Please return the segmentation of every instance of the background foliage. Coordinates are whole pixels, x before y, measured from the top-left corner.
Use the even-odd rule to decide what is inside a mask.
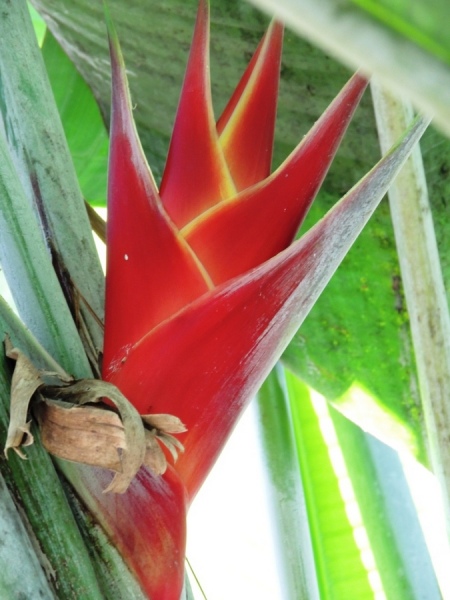
[[[393,436],[400,437],[421,459],[425,460],[421,413],[406,312],[388,205],[382,204],[287,351],[284,360],[299,376],[338,405],[343,394],[355,383],[367,392],[373,409],[370,420],[363,425],[381,438],[392,442]],[[135,108],[134,114],[146,154],[157,178],[161,175],[189,46],[196,6],[196,0],[155,2],[138,0],[126,7],[120,2],[110,1],[111,9],[123,46]],[[288,30],[285,38],[274,163],[278,165],[301,138],[348,78],[351,72]],[[100,7],[84,0],[33,0],[36,8],[49,17],[50,27],[93,91],[106,121],[109,113],[109,77],[105,30]],[[211,67],[214,103],[218,115],[267,25],[267,18],[247,3],[231,1],[212,2]],[[370,95],[366,94],[308,220],[308,225],[316,220],[376,162],[379,153]],[[423,138],[422,147],[445,279],[450,279],[446,221],[450,163],[450,142],[435,129],[430,129]],[[100,202],[104,180],[93,175],[90,182],[83,183],[88,200]],[[67,131],[76,158],[83,130],[78,126],[75,131]],[[104,156],[104,142],[98,138],[91,142],[91,156]],[[56,88],[67,89],[58,62],[53,80]],[[347,415],[361,423],[360,416],[347,401]],[[380,404],[387,408],[388,422],[377,408]],[[50,53],[46,51],[44,45],[44,55],[52,73]],[[69,103],[62,102],[63,112]],[[92,169],[96,159],[88,162]]]
[[[267,413],[270,436],[274,430],[274,415],[284,414],[279,442],[283,445],[290,430],[294,433],[288,452],[297,451],[302,473],[302,484],[297,491],[306,506],[321,598],[346,598],[358,588],[359,598],[372,597],[373,592],[363,565],[336,472],[318,414],[319,405],[303,382],[312,386],[363,428],[392,444],[406,446],[427,463],[422,417],[408,319],[387,201],[377,211],[283,357],[290,371],[285,381],[272,374],[261,395],[261,420]],[[46,18],[52,33],[45,37],[43,54],[85,198],[95,204],[105,204],[107,138],[105,126],[109,115],[109,63],[101,4],[78,0],[32,0]],[[359,506],[364,507],[362,518],[389,598],[440,597],[402,470],[397,456],[330,408],[329,414]],[[129,3],[109,1],[123,47],[135,106],[135,117],[147,156],[157,178],[161,176],[192,31],[197,0],[135,0]],[[286,31],[274,164],[278,165],[300,139],[349,77],[351,72],[290,31]],[[213,92],[217,116],[254,50],[269,20],[245,2],[231,0],[212,1],[211,64]],[[305,227],[314,222],[377,161],[379,152],[370,96],[366,94]],[[445,281],[449,290],[450,264],[446,223],[450,165],[450,141],[431,127],[421,143]],[[417,14],[408,13],[401,2],[396,7],[360,1],[356,3],[442,59],[446,60],[445,36],[435,34],[439,22],[419,19],[424,10],[438,11],[443,7],[437,2],[430,7],[416,3]],[[265,414],[264,397],[276,404]],[[287,466],[279,461],[272,466],[274,474]],[[416,563],[421,565],[421,582],[414,577]],[[417,30],[425,21],[429,27],[425,33]],[[355,559],[350,568],[343,557]],[[92,101],[91,88],[101,109]],[[283,525],[289,529],[290,512]],[[56,38],[71,60],[63,55]],[[337,533],[330,523],[340,525]],[[73,70],[72,59],[80,73]]]

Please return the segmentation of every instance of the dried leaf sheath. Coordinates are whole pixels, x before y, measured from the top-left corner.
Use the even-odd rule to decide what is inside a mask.
[[[114,385],[106,382],[88,379],[76,381],[58,374],[38,371],[29,359],[6,338],[5,343],[7,356],[16,361],[11,388],[11,417],[4,451],[6,456],[11,448],[24,458],[21,447],[33,444],[34,438],[30,431],[29,409],[33,408],[41,428],[41,440],[45,448],[55,456],[78,463],[105,468],[115,472],[115,476],[104,492],[124,493],[143,464],[156,475],[164,474],[168,463],[160,444],[167,448],[175,461],[178,451],[183,451],[183,445],[170,434],[187,431],[178,418],[166,414],[140,416],[136,410]],[[114,412],[109,406],[94,407],[89,404],[101,402],[105,396],[112,401],[120,412]],[[33,406],[29,405],[34,397]]]

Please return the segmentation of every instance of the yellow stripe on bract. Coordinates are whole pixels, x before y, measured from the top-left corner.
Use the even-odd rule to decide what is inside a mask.
[[[236,124],[240,121],[248,103],[248,99],[252,96],[255,83],[258,79],[259,73],[261,72],[271,40],[272,31],[276,22],[272,21],[266,34],[260,54],[245,88],[233,112],[219,137],[219,144],[225,153],[235,130]]]

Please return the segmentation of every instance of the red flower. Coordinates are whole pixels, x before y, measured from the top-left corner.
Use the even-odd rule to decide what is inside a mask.
[[[186,452],[159,478],[142,468],[125,495],[101,495],[110,476],[104,472],[86,473],[82,495],[105,527],[153,600],[179,600],[183,580],[186,508],[205,479],[244,408],[257,391],[383,195],[394,170],[409,150],[405,144],[372,171],[302,239],[291,243],[320,186],[367,82],[361,75],[354,76],[300,144],[274,173],[270,172],[283,28],[279,23],[272,23],[218,122],[214,123],[210,92],[208,65],[209,11],[207,0],[201,0],[191,51],[163,179],[158,190],[145,159],[133,121],[123,62],[115,33],[110,34],[113,86],[108,205],[108,254],[104,362],[104,378],[116,384],[141,413],[169,413],[180,417],[188,430],[181,438]],[[417,129],[408,138],[410,146]]]
[[[216,127],[213,119],[208,76],[208,3],[201,2],[191,51],[164,174],[159,192],[146,163],[133,123],[123,65],[116,40],[111,42],[113,71],[113,104],[109,182],[108,259],[104,361],[104,377],[117,385],[142,414],[164,412],[178,415],[189,430],[183,440],[186,450],[175,467],[180,474],[191,498],[196,492],[224,444],[244,405],[251,399],[281,351],[278,332],[269,350],[266,339],[276,326],[277,316],[292,293],[288,290],[297,279],[294,273],[287,275],[280,252],[288,247],[318,190],[349,121],[366,86],[366,80],[356,74],[301,144],[271,176],[270,171],[283,27],[276,22],[271,25]],[[273,287],[280,277],[286,278],[280,290]],[[264,338],[264,358],[259,346]]]

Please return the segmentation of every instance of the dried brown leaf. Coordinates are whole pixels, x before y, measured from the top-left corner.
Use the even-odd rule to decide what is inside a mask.
[[[58,373],[39,371],[25,355],[11,344],[9,337],[5,341],[6,355],[16,361],[11,390],[11,417],[5,449],[5,455],[11,447],[23,458],[27,458],[19,448],[32,444],[34,440],[30,430],[31,421],[27,420],[31,400],[34,395],[33,409],[40,425],[42,443],[51,454],[70,461],[106,468],[114,472],[113,480],[104,492],[124,493],[143,463],[156,475],[164,473],[167,467],[167,461],[160,443],[167,447],[175,460],[178,450],[183,451],[183,445],[170,434],[187,430],[178,418],[171,415],[147,415],[142,417],[120,391],[110,383],[94,379],[74,380],[62,371]],[[118,413],[108,406],[90,406],[101,402],[105,397],[115,405]]]
[[[179,451],[182,452],[184,451],[184,447],[182,443],[172,435],[162,432],[157,435],[159,441],[163,443],[165,447],[169,450],[175,462],[177,460]]]
[[[36,407],[35,412],[40,426],[41,438],[42,443],[48,452],[66,460],[105,468],[118,472],[122,472],[122,464],[120,458],[119,450],[126,446],[124,429],[119,416],[114,412],[97,407],[72,405],[44,399]]]
[[[103,492],[124,493],[144,461],[146,449],[144,428],[139,413],[115,386],[107,382],[91,379],[85,379],[63,387],[51,388],[46,388],[45,395],[54,399],[61,399],[79,404],[100,402],[105,396],[114,403],[118,410],[122,421],[124,431],[125,441],[120,454],[121,470],[117,470],[111,483]]]
[[[144,463],[155,475],[162,475],[166,471],[167,463],[164,453],[156,438],[156,434],[147,430],[146,431],[146,451]]]
[[[148,415],[142,415],[142,419],[145,423],[154,428],[160,431],[168,433],[182,433],[188,430],[178,417],[168,414],[150,414]]]
[[[26,459],[26,455],[19,449],[22,446],[32,445],[34,439],[30,430],[30,423],[27,418],[28,416],[29,405],[32,397],[37,390],[43,383],[39,372],[29,359],[18,349],[13,346],[8,336],[4,340],[6,356],[16,361],[16,365],[14,371],[11,384],[10,419],[4,451],[5,456],[8,457],[8,451],[12,448],[21,458]]]

